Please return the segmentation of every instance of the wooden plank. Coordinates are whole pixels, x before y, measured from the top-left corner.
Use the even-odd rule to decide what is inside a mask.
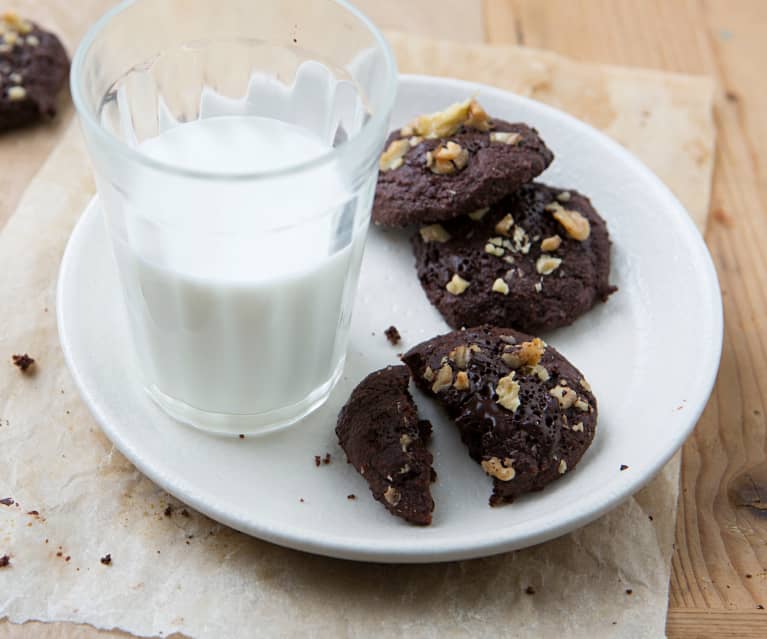
[[[767,430],[765,419],[767,380],[767,255],[759,241],[767,232],[767,121],[763,118],[767,81],[762,67],[767,48],[762,29],[767,20],[767,4],[760,0],[546,0],[486,0],[486,25],[491,43],[519,43],[554,50],[577,59],[713,75],[722,87],[715,110],[719,133],[711,218],[706,238],[718,270],[723,293],[726,325],[722,364],[715,391],[694,433],[684,448],[681,493],[671,585],[668,632],[670,637],[767,637],[767,619],[756,607],[767,606]]]

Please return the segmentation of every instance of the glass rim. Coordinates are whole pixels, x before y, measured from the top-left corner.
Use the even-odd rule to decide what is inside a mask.
[[[221,181],[248,181],[288,177],[326,165],[351,149],[362,147],[379,128],[384,128],[385,122],[392,110],[396,95],[398,73],[394,54],[380,29],[361,11],[347,0],[323,0],[340,6],[356,18],[368,31],[383,53],[385,62],[386,88],[382,108],[375,109],[359,131],[337,146],[311,159],[277,169],[240,172],[218,172],[186,168],[158,160],[140,152],[101,126],[94,111],[87,103],[84,93],[83,83],[85,58],[103,30],[116,18],[140,0],[124,0],[105,13],[88,29],[79,44],[73,57],[70,72],[70,88],[74,105],[81,122],[103,142],[126,158],[159,172],[170,174],[179,177]]]

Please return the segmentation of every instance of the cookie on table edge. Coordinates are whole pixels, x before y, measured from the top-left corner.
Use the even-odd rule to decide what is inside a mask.
[[[442,223],[423,226],[412,239],[418,276],[428,298],[453,328],[486,324],[511,327],[531,333],[549,330],[570,324],[617,289],[609,284],[611,244],[606,224],[592,206],[588,198],[575,191],[555,188],[534,182],[523,186],[486,210]]]
[[[434,506],[429,488],[434,476],[432,466],[433,456],[426,447],[431,434],[430,422],[418,418],[417,409],[408,390],[410,377],[407,367],[400,365],[385,368],[370,374],[355,388],[339,415],[336,431],[339,442],[349,461],[366,480],[375,499],[382,503],[391,513],[414,524],[430,525]]]
[[[69,59],[61,42],[57,36],[34,23],[21,18],[14,13],[4,13],[0,19],[0,132],[24,126],[45,117],[54,117],[57,111],[57,100],[60,92],[66,84],[69,70]]]
[[[573,470],[593,440],[597,422],[597,402],[582,374],[556,350],[539,339],[510,329],[482,326],[441,335],[416,346],[402,356],[417,386],[442,404],[458,428],[471,457],[494,479],[490,505],[509,503],[523,494],[539,490]]]
[[[411,124],[390,134],[379,163],[380,171],[376,189],[372,217],[375,224],[388,227],[403,227],[411,224],[450,219],[490,205],[543,172],[553,160],[553,155],[535,130],[526,125],[490,118],[474,99],[449,106],[445,111],[418,117]]]

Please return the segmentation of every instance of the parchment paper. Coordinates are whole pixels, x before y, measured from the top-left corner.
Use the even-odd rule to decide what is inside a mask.
[[[160,637],[178,631],[192,637],[555,637],[661,637],[664,633],[679,467],[676,457],[648,487],[600,520],[572,534],[534,548],[485,559],[437,565],[385,566],[330,560],[280,548],[229,530],[182,506],[142,476],[109,444],[80,401],[62,361],[55,328],[54,299],[56,271],[68,235],[94,188],[77,128],[70,130],[30,186],[0,237],[0,360],[0,440],[0,498],[11,496],[19,505],[0,506],[0,555],[10,554],[10,565],[0,570],[0,614],[14,622],[68,620]],[[712,84],[706,79],[579,64],[539,51],[422,41],[391,34],[402,71],[444,74],[498,85],[556,105],[601,128],[633,150],[672,187],[702,228],[705,222],[713,155]],[[9,362],[11,354],[27,351],[40,362],[33,377],[22,376]],[[112,565],[99,562],[109,552]]]

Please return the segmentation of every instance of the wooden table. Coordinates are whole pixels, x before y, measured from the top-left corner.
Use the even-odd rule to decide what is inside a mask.
[[[485,40],[491,43],[514,43],[553,50],[580,60],[639,66],[714,76],[720,85],[715,115],[719,130],[711,217],[706,237],[718,271],[724,299],[726,333],[721,368],[715,391],[694,433],[684,447],[681,492],[671,584],[667,633],[671,639],[710,637],[767,637],[767,592],[767,307],[767,251],[762,251],[760,238],[767,238],[767,35],[767,0],[456,0],[401,1],[384,3],[358,1],[382,26],[451,39]],[[11,213],[22,190],[53,145],[59,125],[8,137],[0,145],[0,226]],[[68,639],[126,636],[121,633],[101,632],[85,626],[0,623],[0,637],[60,637],[66,626]],[[57,0],[16,2],[44,20],[45,5]],[[79,0],[74,6],[97,5],[99,0]]]

